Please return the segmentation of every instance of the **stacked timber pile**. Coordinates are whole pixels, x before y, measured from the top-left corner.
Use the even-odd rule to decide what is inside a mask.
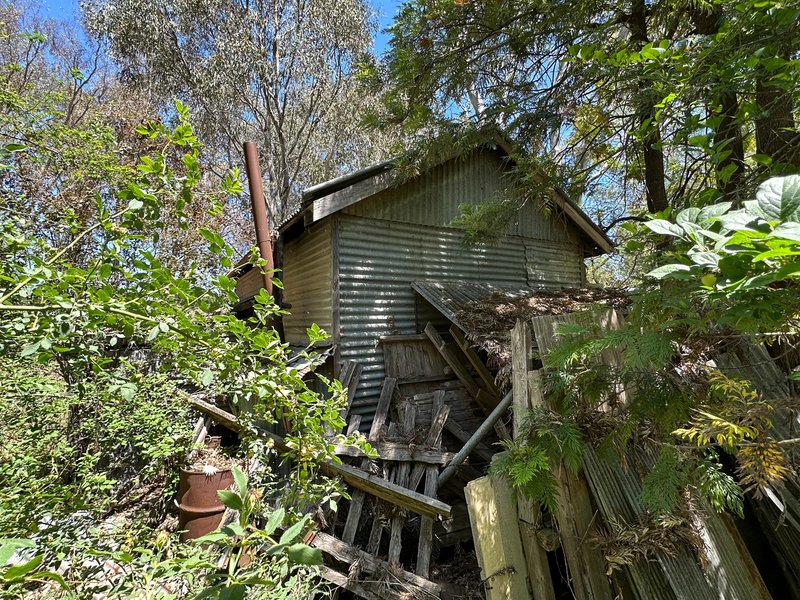
[[[476,562],[463,558],[472,552],[472,533],[465,498],[465,484],[482,476],[496,451],[499,439],[511,439],[503,419],[512,397],[501,399],[492,374],[455,326],[443,334],[429,323],[424,334],[381,338],[387,375],[368,436],[378,455],[376,459],[367,458],[354,448],[336,447],[348,470],[361,472],[404,491],[393,498],[372,494],[369,490],[352,489],[350,501],[342,504],[327,530],[309,539],[309,543],[322,550],[331,559],[325,569],[325,577],[361,598],[483,598]],[[344,363],[341,376],[352,397],[360,371],[359,365]],[[414,509],[405,501],[412,496],[432,510]],[[349,421],[347,431],[356,431],[361,419],[355,414]],[[447,509],[433,510],[433,502],[446,505]]]

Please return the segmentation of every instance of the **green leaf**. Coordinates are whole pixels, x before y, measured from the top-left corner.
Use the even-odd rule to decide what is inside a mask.
[[[794,241],[800,242],[800,223],[792,222],[785,222],[787,223],[782,223],[774,228],[770,237],[782,238]]]
[[[683,230],[680,226],[663,219],[654,219],[644,223],[646,227],[659,234],[677,237],[681,237],[685,234]]]
[[[23,548],[35,548],[36,544],[31,540],[20,538],[7,538],[0,540],[0,566],[4,566],[17,550]]]
[[[303,543],[297,543],[288,547],[286,551],[289,559],[294,564],[311,566],[323,564],[323,557],[321,552],[318,548],[313,548]]]
[[[755,205],[767,220],[773,221],[800,220],[800,175],[790,175],[785,177],[775,177],[764,182],[757,188]],[[745,206],[751,209],[755,207],[746,201]]]
[[[245,596],[247,589],[244,585],[235,584],[231,586],[223,588],[220,592],[219,596],[219,600],[245,600]]]
[[[687,274],[691,271],[691,267],[681,264],[676,263],[674,264],[664,265],[649,272],[646,276],[648,277],[657,279],[674,278],[682,273]]]
[[[265,533],[268,535],[272,535],[281,524],[282,524],[285,517],[285,511],[281,506],[278,509],[271,513],[264,528]]]
[[[23,564],[8,568],[2,575],[3,579],[10,582],[19,579],[38,568],[42,561],[44,556],[43,554],[39,554],[29,561]]]
[[[192,541],[196,544],[201,545],[216,543],[229,539],[229,535],[223,531],[215,531],[209,533]]]
[[[717,219],[728,212],[732,207],[732,202],[722,202],[707,206],[701,209],[697,219],[699,223],[703,223]]]
[[[721,257],[717,254],[712,252],[702,251],[700,252],[690,252],[689,257],[695,264],[703,266],[715,268],[718,264]]]
[[[242,510],[243,506],[242,500],[239,495],[232,491],[228,490],[220,490],[216,492],[218,496],[224,505],[229,508],[236,510]]]
[[[699,217],[701,213],[700,209],[695,207],[691,207],[686,209],[679,212],[676,216],[676,223],[680,225],[687,223],[693,223],[695,224],[699,223]]]
[[[237,465],[233,465],[232,470],[233,477],[236,484],[238,488],[240,498],[244,499],[247,495],[248,491],[248,481],[247,477],[241,469]]]
[[[35,353],[39,350],[41,344],[41,340],[26,345],[21,352],[19,356],[24,357],[29,356]]]
[[[307,516],[287,529],[282,535],[279,541],[280,544],[286,544],[291,542],[299,536],[303,529],[306,525],[307,521]]]

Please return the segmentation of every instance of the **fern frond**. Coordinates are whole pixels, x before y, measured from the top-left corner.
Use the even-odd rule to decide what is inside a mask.
[[[687,469],[691,462],[682,460],[677,450],[670,447],[664,447],[661,451],[657,462],[652,470],[644,477],[640,500],[645,508],[657,515],[663,515],[673,512],[679,504],[681,496],[689,481]]]
[[[694,474],[698,482],[698,488],[701,494],[717,512],[731,511],[740,517],[744,518],[743,490],[733,477],[724,472],[718,458],[715,453],[710,453],[696,466]]]

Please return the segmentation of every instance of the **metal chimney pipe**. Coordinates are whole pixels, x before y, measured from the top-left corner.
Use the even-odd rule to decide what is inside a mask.
[[[255,227],[257,244],[261,258],[266,261],[266,270],[270,270],[275,268],[269,227],[267,218],[266,201],[264,194],[257,145],[253,142],[244,142],[244,148],[245,162],[251,200],[251,204]],[[263,286],[269,294],[273,296],[272,273],[263,273]]]

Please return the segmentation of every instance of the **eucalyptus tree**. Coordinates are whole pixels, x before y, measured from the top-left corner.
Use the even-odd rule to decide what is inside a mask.
[[[642,207],[655,211],[692,204],[706,204],[724,195],[734,200],[745,196],[768,173],[789,173],[798,167],[798,136],[794,118],[797,84],[798,12],[796,3],[743,1],[606,0],[602,2],[440,2],[432,0],[412,0],[404,5],[394,26],[387,73],[395,86],[386,101],[386,122],[402,122],[414,130],[447,130],[454,121],[480,128],[487,125],[500,128],[513,140],[521,173],[538,173],[521,180],[526,185],[559,183],[578,197],[588,192],[624,200],[623,212]],[[530,194],[516,194],[515,201],[529,199]],[[483,214],[473,224],[479,227]]]
[[[125,80],[163,100],[176,95],[189,103],[196,115],[196,126],[203,140],[237,164],[242,141],[255,140],[260,146],[268,204],[274,221],[281,221],[294,207],[300,190],[305,186],[359,166],[387,151],[375,146],[360,124],[361,104],[366,93],[354,76],[361,61],[371,51],[374,20],[368,3],[363,0],[178,0],[167,2],[152,0],[87,0],[83,5],[85,22],[90,30],[107,41]]]

